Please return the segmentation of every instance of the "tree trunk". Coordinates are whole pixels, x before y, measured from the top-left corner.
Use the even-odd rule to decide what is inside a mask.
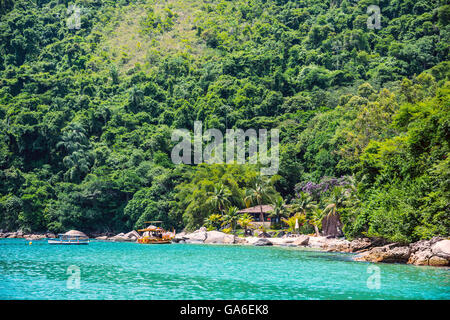
[[[264,215],[262,210],[262,206],[260,203],[260,220],[263,224],[264,222]]]
[[[320,235],[319,229],[318,229],[317,225],[314,225],[315,232],[317,237],[321,236]]]
[[[324,236],[338,237],[342,237],[344,235],[342,231],[342,223],[341,223],[339,215],[328,215],[330,216],[325,216],[322,221],[322,225],[323,233]]]

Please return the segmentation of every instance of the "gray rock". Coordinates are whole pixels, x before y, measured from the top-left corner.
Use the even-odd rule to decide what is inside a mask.
[[[259,232],[257,236],[261,238],[270,238],[272,237],[269,233],[263,232]]]
[[[173,239],[172,238],[172,242],[179,243],[181,243],[182,240],[184,244],[185,242],[186,237],[185,239],[185,237],[186,233],[184,232],[180,232],[182,233],[177,233]]]
[[[381,247],[375,247],[359,256],[356,260],[359,261],[379,262],[394,263],[405,263],[409,260],[411,252],[409,246],[402,246],[396,243],[394,243]]]
[[[407,263],[409,264],[420,265],[429,265],[429,260],[433,255],[432,251],[428,248],[429,249],[422,250],[418,250],[411,254],[409,258]]]
[[[286,235],[287,234],[283,231],[280,231],[277,236],[278,237],[280,238]]]
[[[235,243],[235,237],[236,236],[217,231],[210,231],[206,232],[207,235],[205,241],[204,239],[204,243],[209,243],[214,244],[212,243],[219,244],[231,244]]]
[[[352,252],[356,252],[370,248],[372,246],[372,242],[370,239],[366,238],[357,238],[359,239],[354,239],[354,240],[350,242],[350,251]]]
[[[412,254],[417,252],[426,251],[430,249],[431,245],[429,240],[422,240],[414,243],[411,243],[409,246]]]
[[[201,244],[205,243],[201,240],[196,240],[186,239],[185,241],[184,239],[185,243],[190,244]]]
[[[137,231],[133,230],[124,235],[124,237],[130,238],[130,239],[134,238],[135,240],[140,237],[139,233]]]
[[[248,242],[245,238],[235,237],[235,242],[233,243],[238,244],[247,244]]]
[[[273,244],[272,242],[265,238],[261,238],[259,239],[252,245],[257,246],[272,246]]]
[[[194,233],[187,234],[183,237],[186,241],[186,242],[190,241],[190,243],[195,243],[202,242],[206,240],[207,236],[206,227],[203,231],[202,228],[198,230],[193,232]]]
[[[431,250],[433,253],[433,254],[437,256],[445,259],[450,260],[450,240],[442,240],[432,245]]]
[[[449,260],[440,256],[435,255],[430,258],[428,264],[431,266],[448,266],[449,264]]]
[[[299,237],[295,238],[295,240],[291,243],[295,246],[307,246],[309,242],[309,236],[305,235],[300,235]]]

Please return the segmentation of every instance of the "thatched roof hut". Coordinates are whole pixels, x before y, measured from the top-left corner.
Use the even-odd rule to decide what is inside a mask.
[[[255,206],[244,209],[238,211],[239,214],[249,214],[253,217],[255,221],[254,223],[255,225],[260,224],[266,224],[268,227],[270,224],[270,220],[269,215],[272,210],[273,212],[273,206],[271,205],[259,205]]]
[[[271,205],[260,205],[262,206],[257,205],[257,206],[250,207],[245,209],[239,210],[238,213],[242,214],[246,213],[255,214],[259,214],[262,210],[263,214],[265,214],[269,213],[273,210],[273,206]]]

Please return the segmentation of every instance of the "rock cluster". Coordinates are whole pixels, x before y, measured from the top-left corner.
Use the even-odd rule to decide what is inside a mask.
[[[192,233],[186,233],[184,232],[176,234],[172,242],[179,243],[194,243],[201,244],[199,243],[214,244],[231,244],[242,243],[236,236],[217,231],[208,231],[203,227],[197,230]]]
[[[109,236],[111,237],[105,236],[101,236],[94,238],[97,240],[105,240],[119,242],[136,242],[139,237],[139,234],[135,231],[134,230],[124,234],[126,233],[120,233],[114,236]]]
[[[49,238],[55,238],[55,235],[52,233],[32,234],[28,234],[23,232],[24,231],[18,230],[20,231],[12,232],[0,232],[0,238],[11,238],[9,239],[18,238],[22,238],[28,240],[39,240]]]
[[[359,255],[355,260],[360,261],[396,263],[405,263],[417,265],[442,266],[450,266],[450,241],[439,237],[436,237],[430,240],[423,240],[406,245],[395,243],[390,244],[379,247],[375,247]]]
[[[411,253],[407,263],[418,265],[443,266],[448,266],[450,261],[450,240],[445,240],[437,237],[430,240],[424,240],[414,243],[410,245]]]
[[[282,235],[281,237],[265,233],[258,233],[257,236],[243,238],[217,231],[207,231],[206,228],[201,228],[191,233],[182,232],[176,235],[173,241],[179,243],[232,244],[240,244],[258,246],[289,246],[296,247],[300,246],[314,248],[330,252],[340,252],[357,253],[355,260],[360,261],[395,263],[405,263],[419,265],[442,266],[450,266],[450,240],[436,237],[430,240],[424,240],[407,245],[396,243],[391,243],[387,244],[385,240],[379,239],[360,238],[349,241],[343,238],[301,235],[297,236],[293,235]]]

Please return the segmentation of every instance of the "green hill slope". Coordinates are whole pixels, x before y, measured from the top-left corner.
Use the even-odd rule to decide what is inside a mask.
[[[0,229],[41,231],[74,228],[95,232],[128,230],[147,220],[163,220],[165,227],[196,228],[209,216],[220,211],[209,198],[221,183],[230,191],[229,205],[244,207],[245,192],[254,185],[258,170],[255,166],[192,166],[174,165],[170,158],[172,148],[171,131],[180,128],[193,129],[194,120],[203,121],[204,128],[280,129],[280,176],[272,181],[277,193],[287,201],[298,199],[300,190],[309,194],[319,208],[324,209],[339,197],[339,188],[333,191],[332,178],[352,176],[352,197],[337,207],[347,236],[370,235],[405,241],[449,234],[449,115],[448,100],[450,8],[444,1],[342,0],[263,1],[101,0],[68,1],[48,0],[0,1]],[[369,29],[367,7],[376,4],[381,9],[381,29]],[[76,15],[69,5],[79,7],[80,27],[68,24]],[[312,224],[305,224],[303,232],[312,232]],[[306,221],[314,221],[309,211]]]

